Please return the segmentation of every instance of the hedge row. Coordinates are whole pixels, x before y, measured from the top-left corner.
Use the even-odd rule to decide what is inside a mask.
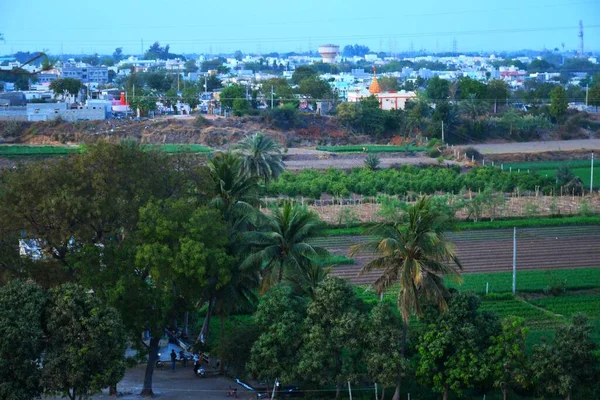
[[[317,146],[316,150],[322,151],[333,152],[372,152],[376,153],[387,152],[413,152],[426,151],[428,148],[411,145],[407,146],[398,146],[356,145],[349,145],[347,146]]]
[[[283,173],[279,180],[270,184],[267,188],[270,195],[304,196],[310,198],[320,198],[323,192],[333,196],[348,197],[351,193],[367,196],[374,196],[378,194],[397,195],[404,195],[410,192],[417,193],[432,194],[437,192],[458,193],[465,188],[474,191],[483,190],[488,187],[496,191],[511,192],[518,188],[522,191],[526,190],[533,191],[537,187],[548,193],[554,186],[554,179],[541,176],[535,173],[512,173],[491,167],[476,167],[462,174],[459,167],[446,167],[432,166],[424,168],[406,165],[396,169],[387,169],[372,171],[365,168],[357,168],[350,171],[335,169],[329,169],[325,171],[311,170],[304,170],[298,173],[288,172]]]

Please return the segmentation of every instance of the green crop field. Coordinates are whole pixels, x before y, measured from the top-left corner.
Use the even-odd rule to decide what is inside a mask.
[[[411,152],[426,151],[428,148],[410,145],[408,146],[387,146],[383,145],[379,146],[375,145],[351,145],[349,146],[317,146],[316,150],[322,151],[333,152],[372,152],[376,153],[383,152]]]
[[[83,146],[47,146],[25,145],[0,145],[0,156],[56,156],[74,154],[84,151],[85,147]],[[197,153],[208,153],[214,150],[198,144],[166,144],[164,145],[146,145],[145,148],[151,149],[155,148],[169,154],[186,152]]]
[[[586,186],[589,187],[591,175],[591,160],[568,160],[566,161],[555,161],[533,162],[514,163],[504,164],[504,169],[512,167],[513,172],[520,170],[520,173],[527,173],[527,170],[536,171],[541,176],[555,177],[558,167],[566,165],[571,169],[575,176],[579,177]],[[594,187],[596,188],[600,187],[600,164],[600,160],[595,160],[594,165]]]
[[[81,152],[82,148],[79,146],[38,146],[16,145],[0,145],[0,156],[35,156],[58,155],[67,155]]]

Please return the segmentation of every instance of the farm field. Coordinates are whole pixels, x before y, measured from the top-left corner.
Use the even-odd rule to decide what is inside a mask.
[[[0,145],[0,156],[53,156],[75,154],[84,151],[85,147],[81,146],[59,146],[37,145]],[[147,148],[156,148],[163,152],[170,153],[192,152],[193,153],[207,153],[212,151],[212,149],[196,144],[166,144],[162,145],[148,145]]]
[[[600,225],[589,225],[585,226],[576,226],[525,228],[517,229],[517,261],[518,277],[517,288],[521,291],[519,275],[523,271],[586,268],[596,268],[600,267]],[[463,265],[465,273],[477,273],[481,274],[499,272],[510,274],[512,270],[513,229],[489,229],[458,232],[453,232],[447,236],[456,246],[457,254]],[[336,275],[349,279],[353,284],[369,284],[378,275],[376,271],[359,277],[358,273],[365,264],[374,257],[371,253],[359,252],[354,256],[355,264],[336,266],[332,272]],[[319,238],[315,243],[324,247],[335,254],[348,255],[349,248],[353,245],[365,242],[368,238],[363,235],[344,235]],[[583,279],[595,283],[600,277],[600,268],[597,274],[591,273],[592,277]],[[541,290],[540,286],[544,282],[537,282],[531,290]],[[497,291],[506,291],[504,287]]]
[[[397,152],[413,152],[426,151],[428,148],[411,145],[407,146],[379,145],[381,146],[373,145],[350,145],[346,146],[316,146],[316,150],[320,151],[333,152],[370,152],[374,153]]]
[[[589,188],[591,175],[590,172],[591,164],[591,160],[573,160],[571,161],[552,161],[530,162],[514,163],[504,164],[504,168],[512,167],[513,172],[520,169],[522,174],[528,170],[537,172],[541,176],[555,177],[557,169],[561,166],[568,166],[576,176],[580,178],[587,188]],[[600,187],[600,169],[596,169],[600,166],[600,160],[595,160],[594,164],[595,169],[594,184],[595,189]]]

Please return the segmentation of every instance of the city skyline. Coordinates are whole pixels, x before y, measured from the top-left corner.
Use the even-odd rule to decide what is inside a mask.
[[[425,49],[431,53],[453,51],[455,40],[457,52],[483,51],[494,52],[527,49],[558,49],[574,50],[579,48],[578,22],[583,19],[585,51],[600,51],[600,2],[580,0],[527,1],[519,5],[504,4],[478,5],[468,0],[459,0],[451,4],[436,0],[426,10],[418,4],[400,4],[386,0],[372,6],[356,1],[331,1],[323,4],[310,0],[292,5],[268,2],[251,4],[237,0],[230,1],[225,10],[218,7],[209,9],[197,3],[179,2],[180,7],[167,7],[156,1],[145,1],[143,6],[110,0],[100,3],[83,3],[73,0],[65,0],[59,9],[50,2],[30,1],[32,7],[24,8],[16,2],[6,2],[0,5],[0,13],[6,17],[0,30],[5,40],[0,43],[0,54],[9,54],[18,51],[47,51],[53,54],[110,53],[120,46],[126,54],[140,54],[156,41],[168,45],[173,53],[231,53],[238,50],[248,53],[260,53],[316,50],[320,44],[333,43],[342,46],[356,43],[369,46],[371,50],[397,53]]]

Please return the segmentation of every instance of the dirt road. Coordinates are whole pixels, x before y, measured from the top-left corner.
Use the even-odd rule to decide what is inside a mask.
[[[600,150],[600,139],[582,139],[580,140],[556,141],[530,142],[510,143],[488,144],[483,144],[468,146],[462,146],[463,148],[470,147],[477,149],[480,153],[485,154],[523,153],[531,153],[551,151],[597,150]]]

